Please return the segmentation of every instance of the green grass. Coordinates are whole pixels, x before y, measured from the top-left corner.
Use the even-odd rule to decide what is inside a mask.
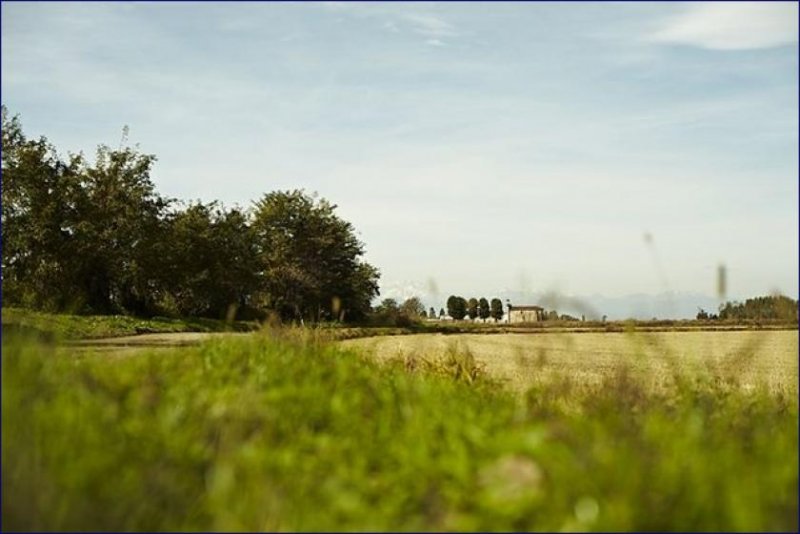
[[[2,519],[6,530],[782,530],[798,529],[798,398],[762,389],[746,390],[721,383],[678,374],[671,390],[649,391],[623,364],[612,370],[598,389],[576,388],[565,376],[516,395],[486,378],[469,354],[452,351],[438,359],[408,359],[377,363],[348,350],[275,332],[244,339],[211,341],[203,345],[115,360],[98,356],[74,357],[67,349],[4,335],[2,379]]]
[[[103,315],[89,316],[45,313],[19,308],[2,308],[2,323],[4,331],[20,329],[36,333],[41,337],[69,340],[115,337],[147,333],[242,331],[249,331],[258,329],[257,323],[251,322],[237,321],[229,323],[225,321],[201,318],[178,318],[156,317],[148,319],[119,315]]]

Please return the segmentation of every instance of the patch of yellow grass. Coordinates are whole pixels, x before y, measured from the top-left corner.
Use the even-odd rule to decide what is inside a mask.
[[[466,334],[452,335],[432,334],[354,339],[341,342],[344,346],[358,348],[380,359],[421,357],[430,360],[444,357],[455,349],[471,352],[478,364],[485,367],[490,376],[507,383],[514,390],[524,390],[538,382],[567,378],[575,385],[591,387],[601,384],[605,378],[623,368],[642,379],[653,388],[667,387],[674,382],[676,373],[689,378],[706,379],[748,389],[764,383],[770,391],[796,394],[798,390],[798,331],[737,331],[731,332],[571,333],[555,334]]]

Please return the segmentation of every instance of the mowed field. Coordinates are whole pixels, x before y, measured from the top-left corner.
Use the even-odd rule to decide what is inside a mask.
[[[652,388],[667,388],[674,384],[676,373],[684,377],[709,379],[747,389],[763,385],[773,392],[796,393],[798,389],[798,331],[701,331],[696,332],[491,334],[460,334],[454,335],[432,334],[354,339],[341,342],[344,346],[358,348],[380,360],[387,359],[442,358],[450,351],[471,353],[490,376],[503,382],[513,389],[524,391],[534,384],[560,379],[570,380],[574,385],[590,387],[603,383],[611,374],[625,370]]]

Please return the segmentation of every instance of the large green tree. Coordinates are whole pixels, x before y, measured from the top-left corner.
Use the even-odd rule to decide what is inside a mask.
[[[345,321],[359,321],[365,319],[371,310],[371,302],[379,293],[378,281],[380,276],[379,270],[369,263],[362,261],[357,261],[354,270],[346,275],[342,300],[339,305],[338,318]]]
[[[3,105],[2,110],[2,221],[2,282],[3,296],[6,303],[53,310],[80,307],[85,299],[76,286],[77,252],[75,236],[80,218],[77,212],[80,201],[82,159],[78,156],[71,157],[68,162],[62,161],[51,144],[44,137],[34,140],[27,140],[18,117],[11,117]]]
[[[151,264],[157,257],[154,250],[162,235],[163,226],[161,217],[170,202],[157,194],[150,178],[150,170],[155,158],[130,148],[114,150],[101,146],[91,166],[82,155],[71,155],[64,162],[44,137],[37,140],[26,140],[17,117],[11,118],[3,107],[3,290],[8,301],[40,308],[82,310],[103,313],[122,310],[143,311],[148,307],[151,290],[156,282]]]
[[[336,206],[323,199],[318,199],[300,190],[271,192],[255,203],[252,225],[259,266],[261,299],[264,305],[278,312],[284,319],[312,321],[353,318],[366,313],[369,309],[369,303],[378,293],[378,271],[361,259],[364,253],[363,245],[356,237],[352,225],[335,215]]]
[[[169,218],[169,233],[168,246],[164,253],[168,259],[165,266],[165,299],[182,315],[202,315],[214,317],[225,317],[249,308],[249,299],[257,287],[257,254],[246,214],[237,208],[225,209],[213,202],[209,204],[196,203],[174,213]]]
[[[467,313],[467,301],[462,297],[453,295],[448,298],[446,305],[448,313],[453,319],[458,320],[463,320]]]
[[[478,304],[479,304],[477,299],[473,297],[468,300],[467,305],[467,314],[472,321],[478,317]]]
[[[111,149],[101,146],[92,165],[81,155],[70,155],[64,162],[44,137],[37,140],[25,139],[18,117],[10,117],[3,107],[3,290],[7,301],[40,308],[106,313],[120,310],[144,311],[148,306],[157,270],[151,264],[158,258],[154,251],[163,234],[162,216],[169,202],[157,194],[149,176],[155,156],[141,154],[132,148]]]
[[[75,234],[80,256],[79,282],[85,291],[89,308],[95,312],[127,311],[143,313],[154,308],[163,259],[162,252],[167,240],[167,228],[164,223],[164,215],[171,201],[157,194],[150,175],[155,156],[142,154],[129,146],[118,151],[100,145],[93,165],[85,167],[82,172],[83,180],[79,206],[80,218]]]
[[[381,303],[376,307],[375,311],[376,313],[389,315],[396,316],[400,312],[400,308],[395,298],[386,298],[381,301]]]
[[[496,321],[498,321],[502,319],[504,315],[504,311],[502,301],[498,298],[492,298],[490,305],[490,313],[492,318]]]
[[[486,298],[483,297],[479,299],[478,306],[478,316],[484,321],[490,317],[491,312],[489,303]]]
[[[186,315],[230,316],[231,310],[276,311],[287,320],[364,319],[378,290],[379,270],[362,260],[364,246],[355,236],[352,225],[336,216],[334,205],[299,191],[280,191],[267,194],[249,211],[197,203],[175,210],[173,201],[158,194],[150,176],[155,157],[126,146],[115,150],[100,145],[92,163],[79,154],[62,159],[44,137],[32,141],[25,137],[18,117],[11,117],[4,106],[2,110],[2,289],[6,303],[43,309],[101,313],[148,314],[170,312]]]
[[[408,317],[413,318],[420,317],[425,315],[425,310],[424,306],[419,298],[415,296],[412,296],[404,301],[399,310]]]

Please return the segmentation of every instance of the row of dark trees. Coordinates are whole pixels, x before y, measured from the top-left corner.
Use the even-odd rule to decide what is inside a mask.
[[[474,297],[467,300],[459,296],[451,295],[447,300],[446,306],[448,315],[456,320],[462,320],[467,316],[473,320],[479,318],[484,321],[489,318],[499,321],[504,317],[504,311],[502,301],[497,298],[493,298],[490,303],[486,298],[475,299]]]
[[[156,158],[129,147],[114,150],[101,145],[91,165],[82,154],[71,154],[64,160],[46,138],[28,139],[24,134],[18,117],[12,117],[2,107],[2,285],[4,304],[54,311],[93,313],[173,314],[224,318],[237,309],[239,317],[263,317],[272,310],[286,320],[362,319],[369,312],[372,299],[378,294],[378,270],[363,260],[364,246],[356,237],[352,225],[335,215],[335,205],[299,190],[268,192],[248,209],[226,208],[215,202],[182,204],[157,194],[150,176]]]
[[[798,321],[798,301],[781,295],[766,296],[747,299],[744,303],[735,301],[725,303],[720,306],[717,314],[710,314],[701,308],[696,316],[697,320],[723,320],[734,321],[761,320],[784,321],[795,323]]]
[[[427,312],[421,300],[417,297],[413,296],[400,303],[391,298],[386,298],[375,308],[371,318],[378,324],[388,324],[401,326],[410,324],[421,319],[429,318],[433,319],[446,317],[445,308],[439,309],[438,316],[435,308],[431,307]],[[490,318],[500,320],[504,315],[501,299],[493,299],[491,305],[485,298],[465,300],[461,297],[451,296],[448,300],[448,315],[457,320],[462,320],[468,316],[472,319],[480,318],[484,320]]]

